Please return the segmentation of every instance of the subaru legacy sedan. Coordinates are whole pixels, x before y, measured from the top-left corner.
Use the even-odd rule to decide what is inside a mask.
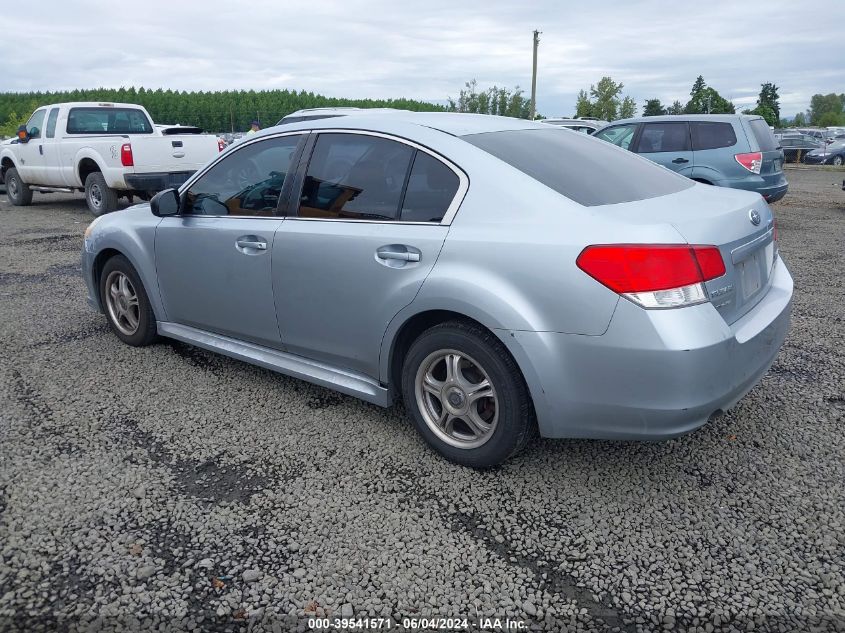
[[[144,346],[166,336],[386,406],[400,399],[423,438],[449,460],[478,468],[497,465],[522,448],[536,431],[548,438],[666,439],[692,431],[742,398],[766,373],[788,333],[793,281],[778,251],[773,214],[760,195],[699,184],[602,140],[540,123],[491,116],[444,113],[382,113],[303,122],[267,129],[216,158],[177,190],[162,191],[150,202],[100,217],[87,228],[82,259],[90,305],[104,313],[115,335],[129,345]]]

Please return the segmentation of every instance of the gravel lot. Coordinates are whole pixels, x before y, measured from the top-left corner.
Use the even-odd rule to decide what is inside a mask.
[[[797,282],[792,332],[770,373],[733,411],[685,438],[659,443],[536,440],[524,453],[494,471],[476,472],[451,465],[426,448],[399,407],[388,410],[172,341],[137,350],[123,345],[108,332],[105,319],[88,308],[78,266],[82,234],[90,218],[81,197],[36,195],[32,208],[15,208],[0,200],[0,631],[109,630],[279,631],[308,628],[307,615],[396,617],[439,616],[465,616],[474,631],[480,617],[509,617],[549,631],[762,630],[845,630],[845,193],[839,189],[843,173],[790,169],[791,193],[776,207],[782,252]]]

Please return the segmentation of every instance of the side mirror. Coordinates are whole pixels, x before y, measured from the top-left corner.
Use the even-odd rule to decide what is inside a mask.
[[[170,188],[162,191],[156,194],[150,201],[151,212],[158,217],[166,217],[175,215],[179,213],[180,201],[178,190]]]
[[[17,137],[19,142],[24,143],[28,142],[30,138],[25,125],[21,125],[17,131]]]

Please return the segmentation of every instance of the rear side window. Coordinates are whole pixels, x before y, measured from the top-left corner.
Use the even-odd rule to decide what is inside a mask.
[[[659,122],[644,124],[637,148],[637,153],[677,152],[689,150],[689,135],[687,122]]]
[[[734,146],[737,142],[737,138],[732,124],[725,122],[690,122],[691,133],[693,150],[703,150],[723,148]]]
[[[131,108],[93,107],[71,108],[68,116],[67,129],[67,134],[149,134],[153,132],[152,124],[142,110]]]
[[[439,160],[422,151],[417,151],[408,181],[401,214],[401,220],[409,222],[440,222],[445,214],[456,194],[459,186],[459,178],[455,172]]]
[[[399,213],[403,190],[415,149],[405,144],[379,137],[365,135],[325,133],[318,136],[307,170],[299,210],[299,217],[334,219],[361,220],[397,220]]]
[[[47,119],[46,132],[46,138],[54,138],[59,109],[54,107],[50,112]]]
[[[760,151],[766,152],[776,150],[778,145],[768,125],[764,119],[754,119],[748,122],[757,141]]]
[[[693,182],[679,175],[631,153],[621,151],[609,144],[589,136],[552,128],[494,132],[462,136],[464,140],[489,153],[577,203],[587,206],[614,204],[652,198],[678,192],[693,186]]]

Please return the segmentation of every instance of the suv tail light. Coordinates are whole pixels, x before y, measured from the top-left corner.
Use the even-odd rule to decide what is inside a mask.
[[[613,291],[645,308],[666,308],[686,306],[709,301],[703,282],[725,275],[726,269],[719,249],[715,246],[687,245],[664,245],[618,244],[589,246],[582,251],[576,262],[580,269]]]
[[[742,166],[749,171],[755,174],[760,174],[762,165],[762,152],[753,152],[751,153],[735,154],[735,160]]]
[[[134,161],[131,144],[126,143],[121,146],[121,150],[120,154],[121,158],[121,164],[126,167],[134,166]]]

